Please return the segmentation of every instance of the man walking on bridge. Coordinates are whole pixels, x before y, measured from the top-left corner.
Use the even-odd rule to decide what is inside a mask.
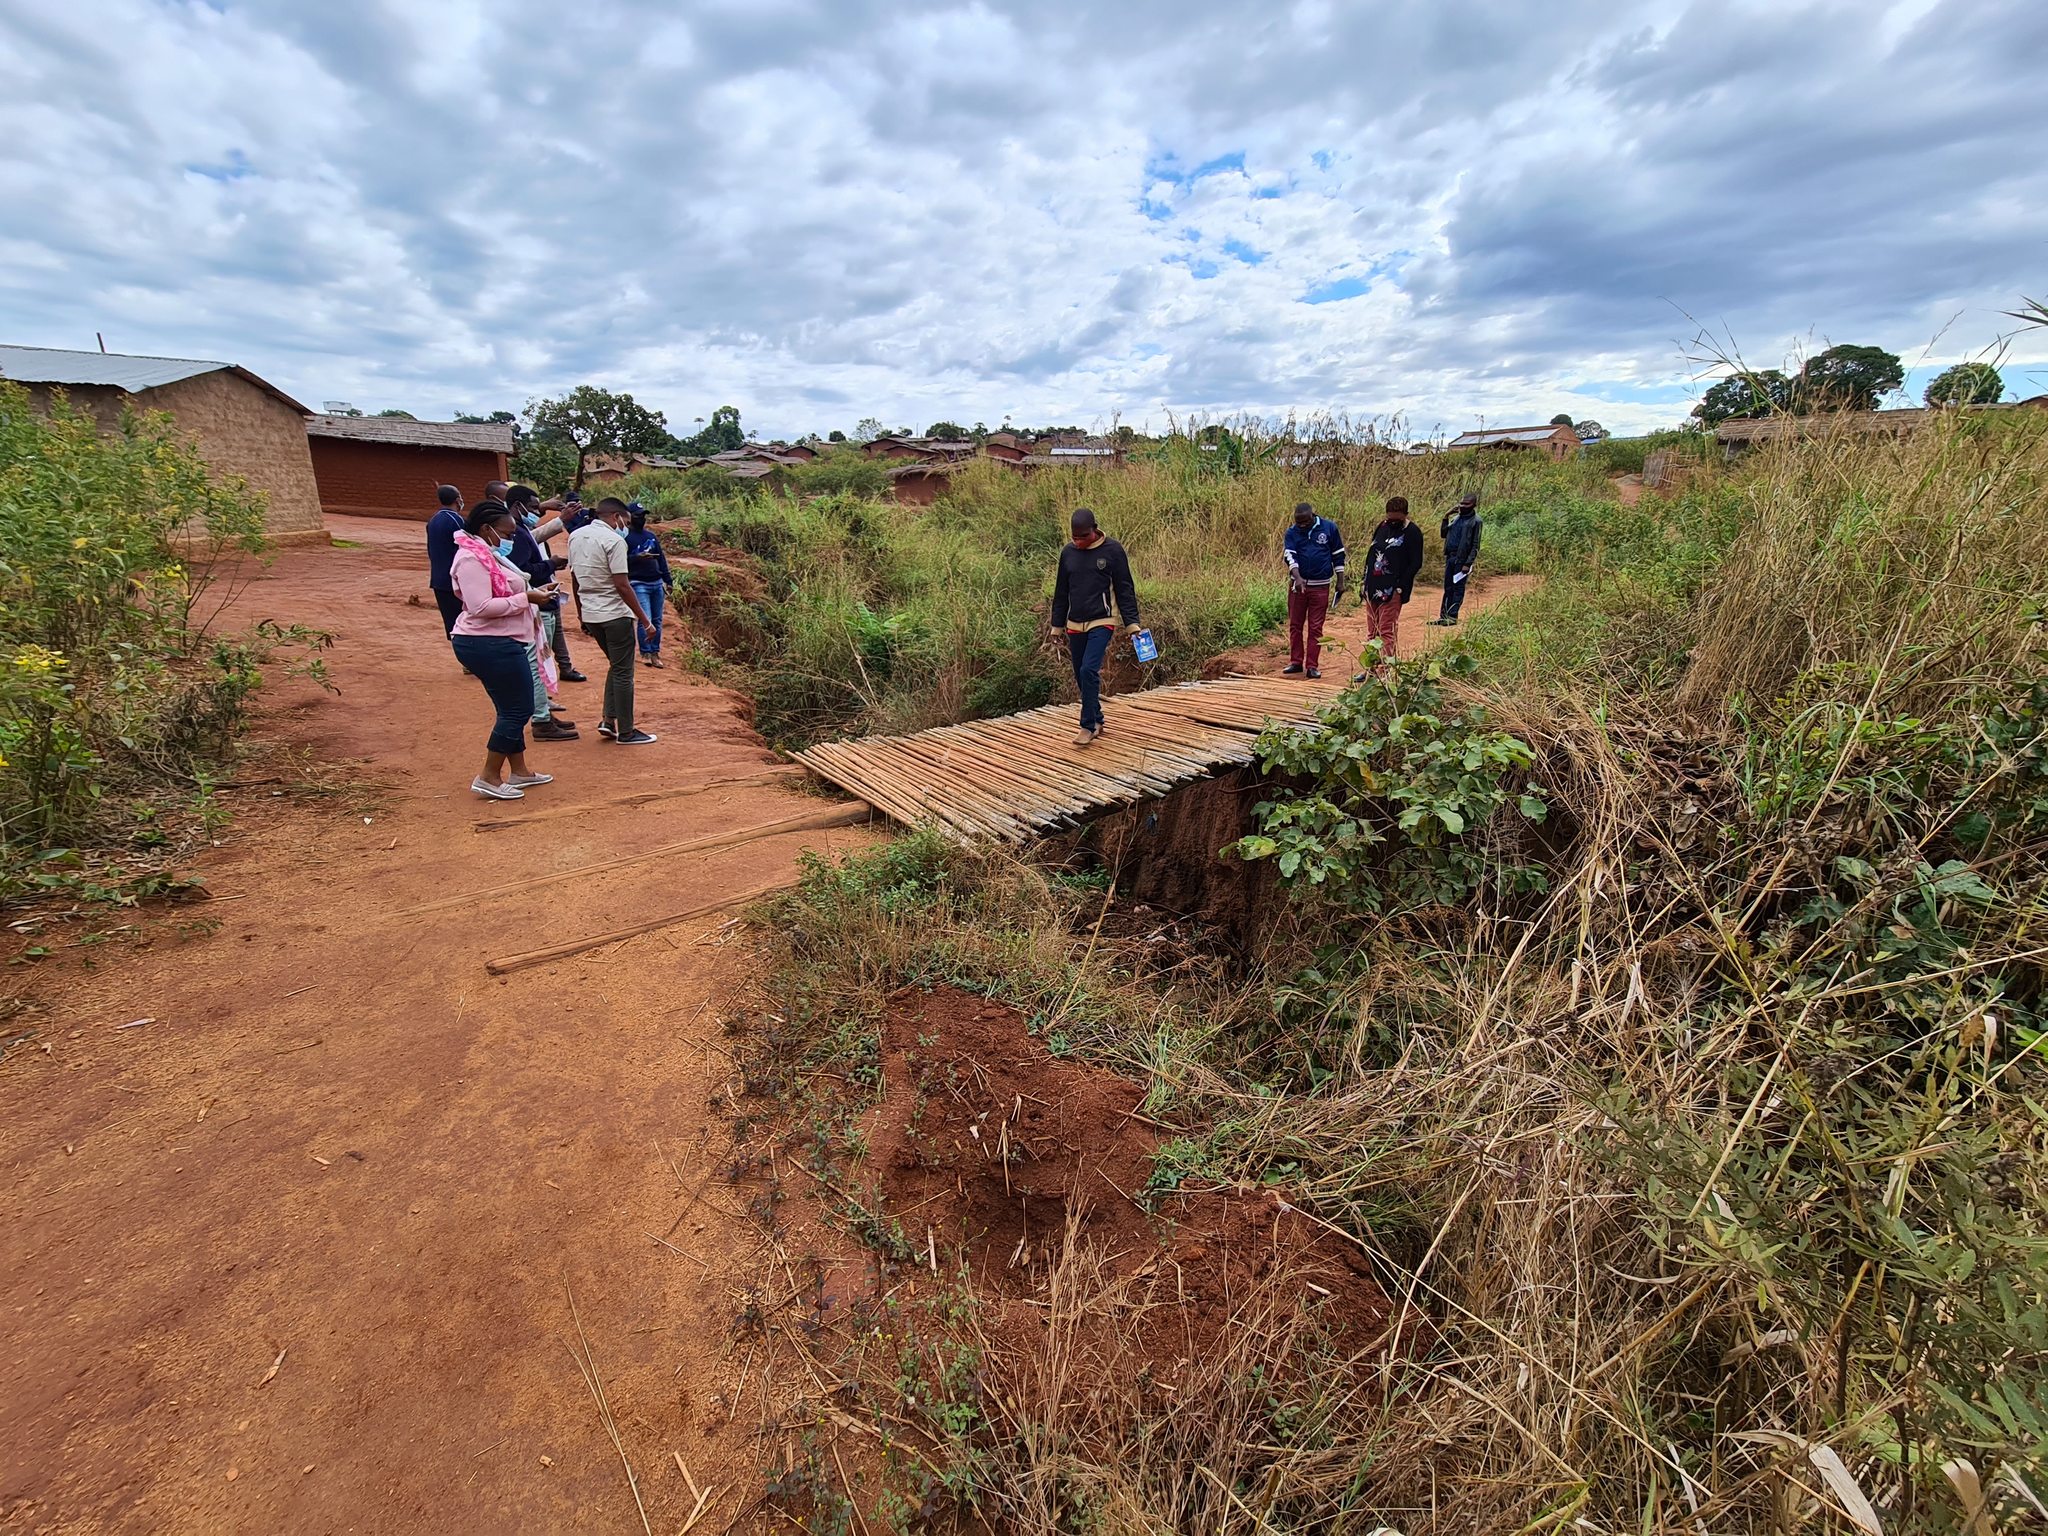
[[[1093,510],[1084,507],[1074,510],[1070,522],[1073,538],[1060,555],[1051,612],[1052,627],[1066,642],[1080,698],[1080,730],[1073,743],[1077,748],[1089,746],[1103,733],[1104,720],[1100,697],[1101,669],[1117,624],[1111,603],[1130,633],[1139,629],[1139,611],[1127,556],[1120,543],[1101,534]]]
[[[1341,599],[1345,581],[1346,550],[1337,525],[1329,519],[1317,516],[1310,502],[1296,504],[1292,524],[1284,534],[1283,555],[1289,574],[1288,621],[1290,661],[1283,675],[1302,675],[1319,679],[1321,638],[1333,595]]]

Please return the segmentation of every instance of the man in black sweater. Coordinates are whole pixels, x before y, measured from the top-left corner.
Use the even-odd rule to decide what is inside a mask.
[[[1072,541],[1061,551],[1051,611],[1052,628],[1066,641],[1080,698],[1080,730],[1073,745],[1086,748],[1102,734],[1104,726],[1100,689],[1102,667],[1120,615],[1129,632],[1139,629],[1139,612],[1128,560],[1120,543],[1101,534],[1092,509],[1077,508],[1071,516]]]
[[[1369,609],[1368,640],[1380,642],[1381,666],[1397,657],[1400,615],[1404,605],[1412,596],[1413,585],[1423,563],[1423,530],[1409,519],[1407,499],[1398,496],[1387,499],[1385,518],[1374,531],[1366,562],[1366,571],[1362,585],[1362,601]],[[1353,681],[1363,681],[1367,673],[1359,672]]]
[[[1470,576],[1480,548],[1483,521],[1476,513],[1477,496],[1468,492],[1444,519],[1441,526],[1445,573],[1439,619],[1429,622],[1438,626],[1455,626],[1469,585]]]

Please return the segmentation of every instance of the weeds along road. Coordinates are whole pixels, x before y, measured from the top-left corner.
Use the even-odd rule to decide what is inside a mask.
[[[239,598],[230,625],[267,617],[333,629],[335,696],[298,682],[267,689],[250,776],[311,777],[329,793],[232,792],[236,818],[197,870],[218,900],[151,920],[152,942],[72,949],[24,981],[48,1005],[39,1042],[0,1063],[0,1290],[10,1311],[0,1352],[0,1530],[351,1531],[628,1529],[639,1523],[617,1454],[571,1350],[582,1347],[570,1295],[653,1525],[675,1531],[693,1508],[673,1451],[716,1497],[714,1529],[757,1492],[752,1419],[727,1424],[731,1294],[759,1254],[744,1195],[714,1172],[730,1142],[712,1098],[725,1089],[719,1007],[743,978],[742,944],[719,942],[717,915],[497,978],[484,961],[742,892],[790,874],[801,847],[847,847],[868,833],[816,830],[519,889],[523,880],[820,808],[770,781],[624,806],[621,796],[763,769],[769,762],[734,695],[671,671],[639,673],[641,712],[662,743],[623,750],[596,737],[602,670],[593,644],[572,642],[592,681],[562,690],[582,741],[533,747],[533,764],[558,778],[519,806],[492,806],[469,793],[489,715],[482,689],[458,671],[425,593],[420,527],[335,518],[333,532],[358,547],[284,552]],[[522,830],[477,831],[477,821],[568,809]]]

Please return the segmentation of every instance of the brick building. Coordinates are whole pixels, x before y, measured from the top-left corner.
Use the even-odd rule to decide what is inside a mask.
[[[90,413],[107,430],[117,429],[125,408],[167,411],[215,471],[238,475],[267,496],[266,533],[278,542],[327,541],[306,432],[307,408],[248,370],[223,362],[0,345],[0,376],[24,384],[38,407],[47,410],[52,393],[62,391],[74,407]]]
[[[1539,452],[1555,460],[1567,459],[1579,453],[1582,445],[1573,427],[1562,424],[1496,429],[1484,429],[1465,432],[1445,446],[1447,451],[1474,449]]]
[[[509,478],[508,461],[516,445],[511,424],[426,422],[401,418],[312,415],[305,425],[321,506],[327,513],[400,518],[425,522],[436,508],[435,488],[444,483],[458,486],[469,503],[480,499],[487,481]]]

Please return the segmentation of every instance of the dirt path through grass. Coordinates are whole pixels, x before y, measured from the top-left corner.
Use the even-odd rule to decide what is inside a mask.
[[[1326,624],[1323,640],[1323,671],[1330,677],[1348,676],[1357,666],[1357,657],[1367,639],[1368,613],[1349,592]],[[1400,654],[1405,657],[1417,656],[1450,638],[1457,630],[1434,627],[1428,623],[1437,616],[1441,600],[1440,587],[1417,585],[1413,601],[1405,605],[1400,624]],[[1210,663],[1207,675],[1220,676],[1230,673],[1266,674],[1279,672],[1288,663],[1288,643],[1285,626],[1255,643],[1224,654]],[[1461,620],[1470,619],[1495,604],[1534,589],[1539,578],[1530,574],[1479,576],[1462,609]]]
[[[600,681],[563,689],[582,741],[534,747],[533,764],[559,777],[518,807],[488,806],[468,793],[488,718],[483,692],[456,668],[423,589],[417,526],[335,519],[351,547],[287,552],[240,598],[237,623],[269,616],[334,629],[336,697],[296,683],[266,693],[261,736],[295,745],[343,789],[313,800],[256,787],[232,794],[238,815],[197,870],[218,899],[181,915],[219,924],[187,938],[159,916],[149,945],[79,947],[8,979],[44,1000],[37,1039],[0,1060],[0,1289],[10,1310],[0,1355],[0,1527],[30,1531],[480,1531],[638,1528],[632,1495],[573,1352],[588,1345],[654,1528],[675,1532],[694,1505],[673,1452],[716,1497],[714,1530],[758,1492],[751,1419],[729,1424],[731,1285],[758,1260],[756,1228],[720,1167],[729,1139],[712,1101],[727,1082],[718,1016],[743,963],[709,917],[575,958],[493,978],[485,959],[615,927],[787,876],[801,847],[847,847],[865,832],[809,831],[406,916],[422,904],[819,807],[770,781],[623,806],[620,797],[769,766],[735,695],[672,671],[640,673],[641,715],[663,738],[646,750],[604,745],[595,734]],[[477,831],[478,819],[586,806],[515,830]],[[602,680],[596,647],[577,639],[577,661]]]

